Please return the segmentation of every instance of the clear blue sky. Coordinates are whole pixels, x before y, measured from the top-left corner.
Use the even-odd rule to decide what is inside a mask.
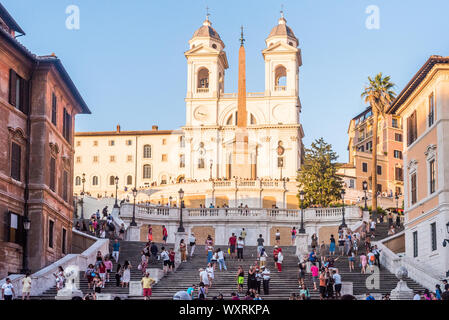
[[[226,73],[225,86],[227,92],[237,91],[237,66],[240,25],[245,25],[247,61],[247,91],[264,91],[264,66],[261,51],[264,47],[264,40],[277,22],[282,2],[287,22],[299,40],[303,56],[303,65],[300,70],[300,97],[303,105],[302,118],[305,134],[304,142],[308,147],[314,139],[323,136],[340,155],[340,161],[347,161],[347,129],[349,120],[365,108],[360,96],[367,77],[379,72],[390,75],[400,91],[431,54],[449,55],[449,1],[445,0],[202,0],[176,0],[167,1],[145,0],[2,0],[2,3],[26,32],[26,36],[18,39],[33,52],[39,54],[57,53],[92,111],[92,115],[77,116],[76,131],[113,130],[118,122],[123,130],[150,129],[152,124],[158,124],[160,129],[176,129],[185,123],[186,61],[183,54],[194,31],[200,27],[205,17],[205,7],[210,6],[211,21],[225,43],[230,67]],[[65,8],[72,3],[80,7],[80,30],[67,30]],[[370,5],[377,5],[380,10],[380,30],[367,30],[365,8]]]

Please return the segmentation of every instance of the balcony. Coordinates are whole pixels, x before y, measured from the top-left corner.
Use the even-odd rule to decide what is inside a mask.
[[[209,92],[209,88],[197,88],[197,93],[205,93]]]
[[[287,86],[280,86],[276,85],[275,87],[275,91],[285,91],[287,90]]]

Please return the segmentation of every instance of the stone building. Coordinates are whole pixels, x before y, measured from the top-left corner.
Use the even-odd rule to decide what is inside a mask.
[[[303,155],[302,139],[304,135],[300,120],[301,105],[299,97],[299,68],[302,64],[299,42],[291,28],[287,26],[285,17],[281,16],[277,25],[273,27],[266,40],[262,55],[265,62],[265,87],[263,92],[246,92],[245,62],[246,58],[243,41],[239,52],[239,89],[237,93],[225,93],[225,71],[229,67],[224,44],[208,17],[199,29],[194,32],[185,55],[187,62],[186,123],[180,130],[166,130],[129,131],[95,132],[77,132],[75,138],[75,192],[79,194],[83,189],[83,173],[85,178],[84,190],[94,196],[115,194],[114,178],[119,177],[119,194],[123,195],[135,186],[139,189],[151,189],[152,199],[158,202],[176,198],[179,187],[183,188],[192,205],[215,203],[233,205],[242,203],[251,206],[261,206],[298,207],[297,188],[295,180]],[[173,184],[183,182],[218,181],[222,192],[214,194],[214,186],[207,184],[206,189],[200,184],[185,187]],[[268,181],[278,180],[278,187],[263,188],[261,180]],[[243,180],[247,192],[237,194],[241,189],[230,180]],[[288,184],[280,183],[284,178],[290,180]]]
[[[446,279],[449,268],[449,249],[442,244],[449,244],[445,239],[449,239],[449,193],[448,189],[449,175],[449,57],[431,56],[405,87],[389,109],[388,113],[403,120],[402,132],[404,137],[403,152],[404,178],[405,230],[405,256],[427,272]]]
[[[1,147],[0,162],[0,278],[10,273],[15,273],[28,266],[32,271],[36,271],[70,253],[73,206],[73,133],[75,114],[90,112],[61,62],[54,54],[47,56],[38,56],[33,54],[16,39],[16,35],[25,33],[0,3],[0,143]]]

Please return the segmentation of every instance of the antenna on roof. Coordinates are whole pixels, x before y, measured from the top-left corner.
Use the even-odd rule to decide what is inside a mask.
[[[210,9],[207,5],[206,7],[206,20],[209,20],[209,15],[210,17],[209,9]]]

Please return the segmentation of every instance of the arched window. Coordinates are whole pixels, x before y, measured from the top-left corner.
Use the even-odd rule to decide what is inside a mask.
[[[253,114],[250,114],[250,123],[251,125],[255,125],[256,124],[256,120]]]
[[[197,83],[198,92],[208,92],[209,84],[209,72],[207,68],[201,68],[198,72],[198,85]]]
[[[275,72],[275,90],[278,91],[285,91],[286,89],[286,78],[287,72],[285,67],[281,65],[280,65],[276,67]]]
[[[92,184],[93,186],[97,186],[98,184],[98,176],[93,176],[92,180]]]
[[[226,121],[226,125],[234,125],[234,121],[233,123],[234,117],[232,113],[228,118],[227,123]]]
[[[132,185],[132,180],[133,180],[131,175],[128,175],[127,178],[127,185]]]
[[[163,175],[161,178],[161,183],[160,181],[161,185],[166,184],[167,184],[167,179],[166,175]]]
[[[78,186],[81,184],[81,179],[78,175],[75,179],[75,185]]]
[[[110,176],[109,179],[109,185],[114,185],[115,183],[115,177],[114,176]]]
[[[180,136],[179,138],[180,148],[184,148],[185,146],[185,138],[184,136]]]
[[[147,164],[143,166],[143,178],[146,179],[151,179],[151,165]]]
[[[144,145],[144,151],[143,149],[144,158],[151,158],[152,152],[151,145]]]

